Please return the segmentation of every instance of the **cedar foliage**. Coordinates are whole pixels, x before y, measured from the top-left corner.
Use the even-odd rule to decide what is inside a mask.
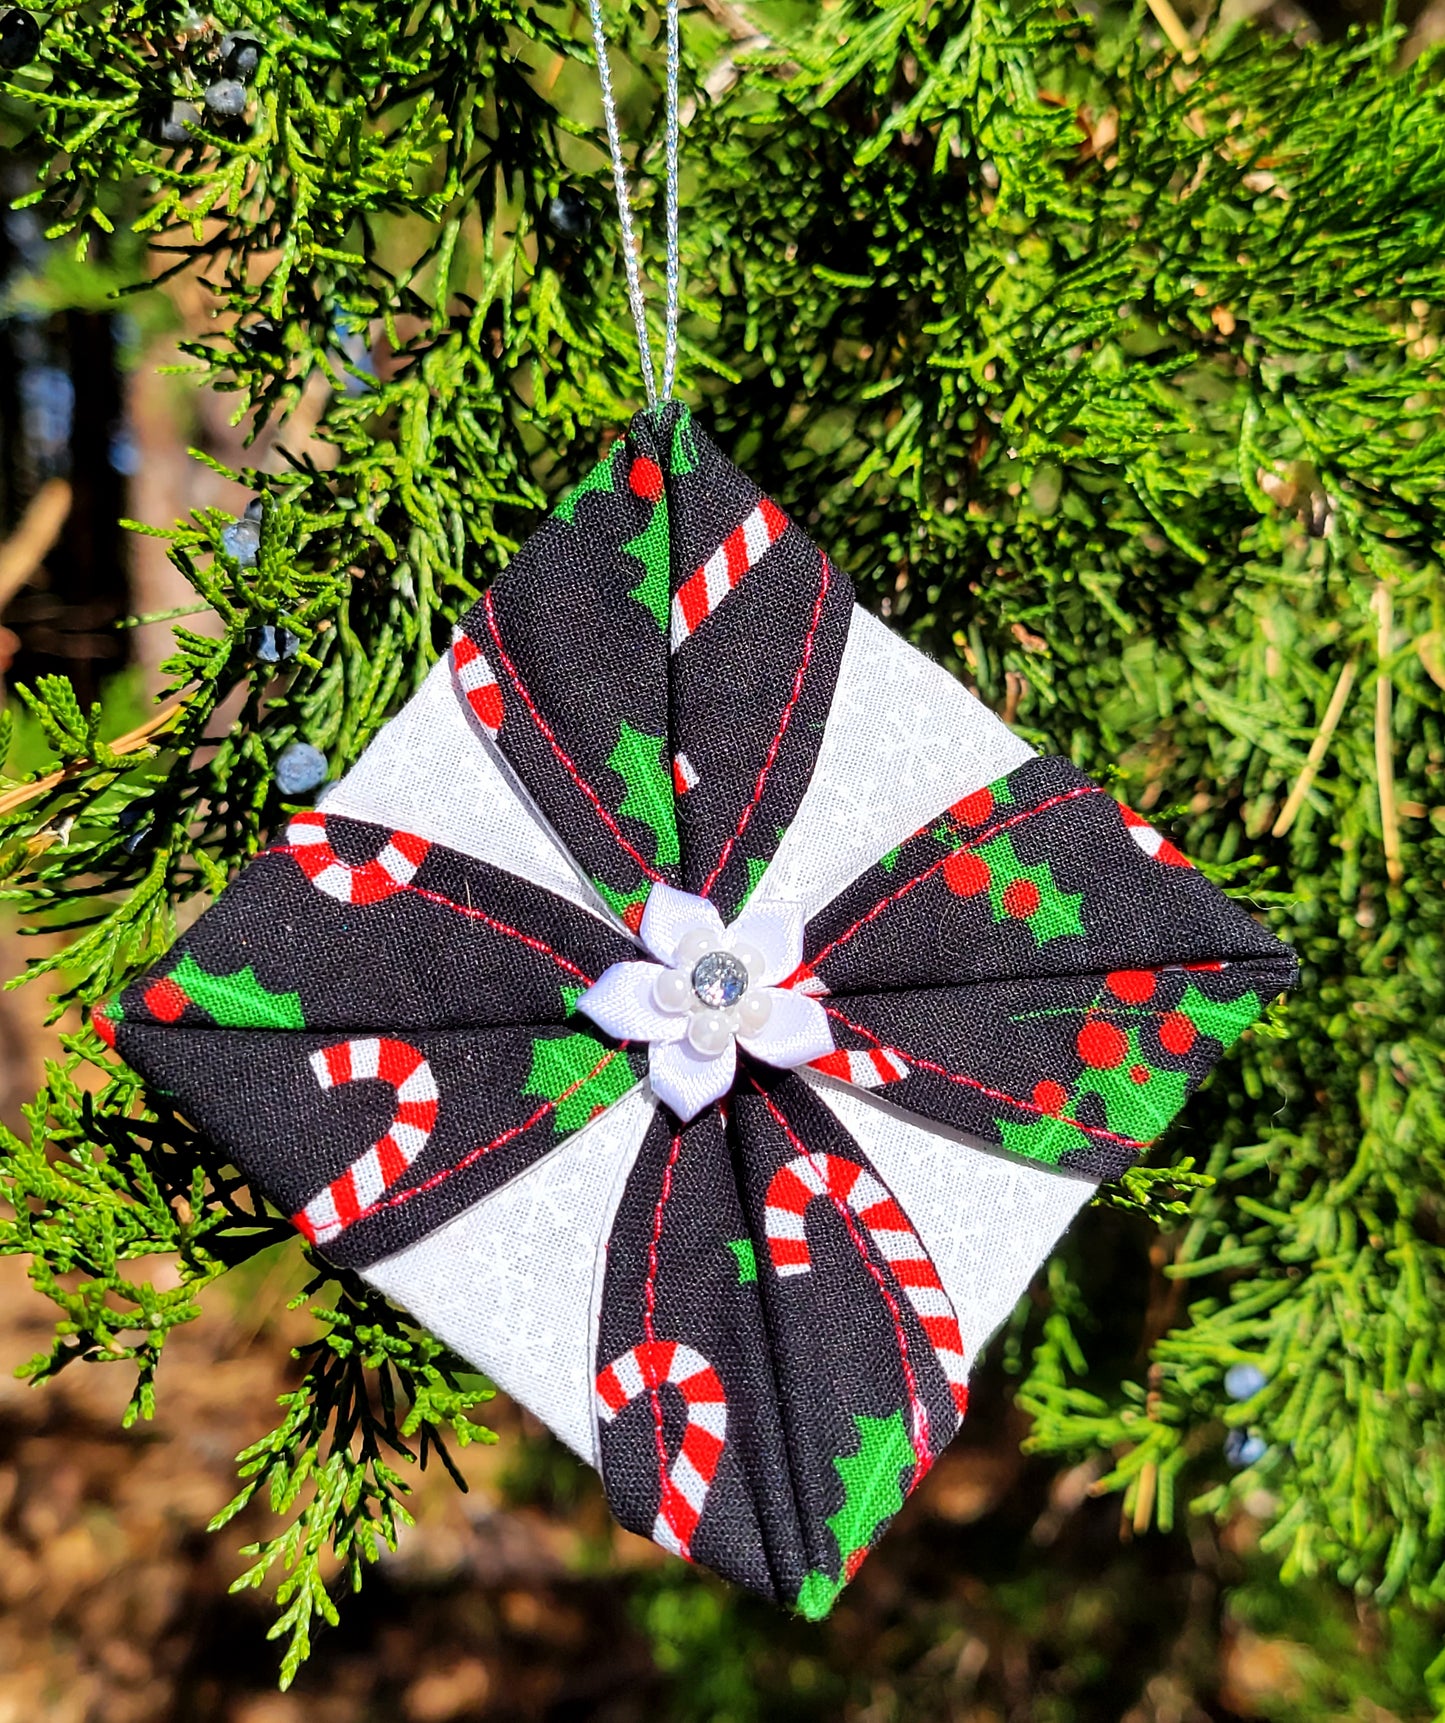
[[[1188,62],[1159,39],[1143,10],[1091,19],[1040,0],[838,0],[818,13],[716,6],[686,19],[683,385],[731,454],[807,523],[877,608],[1037,741],[1101,775],[1300,950],[1301,990],[1240,1046],[1143,1174],[1113,1196],[1167,1224],[1148,1307],[1112,1296],[1083,1222],[1001,1344],[1040,1454],[1099,1455],[1135,1531],[1268,1495],[1267,1546],[1288,1579],[1317,1575],[1428,1624],[1445,1604],[1443,952],[1445,592],[1440,573],[1445,116],[1433,55],[1402,69],[1390,25],[1327,46],[1217,25]],[[188,347],[198,384],[230,391],[255,428],[291,411],[316,373],[331,385],[319,432],[336,456],[268,479],[258,561],[237,563],[217,513],[166,526],[173,558],[224,625],[217,639],[178,627],[169,671],[179,704],[140,753],[115,754],[60,678],[19,691],[63,774],[39,795],[0,783],[0,891],[29,923],[68,935],[28,976],[62,1002],[97,1005],[169,944],[178,907],[219,888],[284,813],[273,761],[297,737],[343,772],[443,650],[449,625],[640,399],[584,23],[576,7],[490,0],[221,0],[204,19],[175,0],[106,3],[50,15],[39,60],[3,81],[5,126],[43,164],[32,199],[85,256],[139,235],[158,271],[196,271],[211,287],[215,330]],[[87,1031],[68,1037],[21,1138],[4,1136],[2,1250],[26,1253],[59,1318],[37,1381],[80,1359],[134,1369],[131,1416],[148,1416],[166,1334],[197,1315],[196,1293],[285,1230]],[[468,1417],[487,1391],[365,1289],[317,1264],[319,1338],[274,1433],[242,1457],[243,1500],[265,1488],[283,1523],[241,1583],[279,1571],[287,1681],[335,1606],[319,1578],[328,1545],[359,1579],[404,1512],[404,1460],[483,1433]],[[656,20],[613,8],[650,257],[661,249]],[[214,80],[221,32],[246,27],[264,44],[243,119],[160,143],[156,120]],[[545,211],[563,184],[582,187],[597,218],[584,235],[559,233]],[[247,644],[268,623],[294,631],[302,653],[279,677]],[[181,1286],[165,1293],[130,1277],[128,1261],[173,1252]],[[1265,1457],[1235,1472],[1221,1452],[1227,1428],[1259,1433]],[[1224,1396],[1224,1371],[1257,1362],[1268,1384],[1246,1404]],[[238,686],[241,714],[216,738],[209,715]],[[1426,1680],[1445,1707],[1445,1657]]]

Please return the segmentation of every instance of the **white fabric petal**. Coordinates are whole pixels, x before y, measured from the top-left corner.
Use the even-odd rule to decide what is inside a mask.
[[[594,1372],[598,1315],[613,1217],[655,1109],[641,1084],[528,1168],[414,1244],[362,1270],[363,1278],[403,1307],[456,1352],[543,1419],[584,1461],[596,1467]]]
[[[516,785],[496,748],[472,721],[453,679],[448,654],[433,667],[419,691],[377,735],[354,767],[317,802],[324,812],[413,833],[505,870],[566,899],[604,919],[613,920],[593,888]]]
[[[650,1079],[653,1094],[684,1122],[691,1120],[707,1106],[720,1099],[731,1089],[736,1071],[736,1046],[730,1041],[723,1053],[710,1057],[700,1054],[685,1041],[671,1044],[653,1044],[649,1056]]]
[[[659,882],[652,887],[646,903],[639,931],[643,944],[660,962],[670,965],[678,942],[695,928],[703,928],[722,944],[723,925],[717,909],[706,900]]]
[[[757,1034],[739,1035],[738,1039],[746,1051],[767,1064],[786,1069],[803,1065],[834,1051],[835,1046],[827,1014],[815,999],[791,990],[764,989],[772,1007],[768,1020]]]
[[[575,1009],[610,1034],[621,1040],[630,1040],[670,1042],[681,1038],[687,1031],[689,1014],[663,1012],[653,999],[653,984],[662,970],[660,965],[638,961],[612,964],[577,1001]]]
[[[933,1261],[958,1317],[966,1357],[971,1368],[983,1344],[1008,1316],[1060,1236],[1096,1189],[1094,1182],[1016,1157],[962,1133],[945,1131],[896,1109],[906,1104],[907,1079],[874,1096],[809,1072],[802,1075],[860,1145],[903,1209]]]
[[[803,960],[806,922],[803,906],[797,902],[772,901],[747,906],[728,931],[734,940],[745,940],[758,948],[765,958],[766,967],[759,980],[761,985],[772,986],[790,977]]]
[[[1035,756],[1034,751],[943,668],[929,660],[860,607],[855,608],[823,739],[808,789],[750,903],[795,900],[811,918],[862,873],[958,799],[994,781]]]

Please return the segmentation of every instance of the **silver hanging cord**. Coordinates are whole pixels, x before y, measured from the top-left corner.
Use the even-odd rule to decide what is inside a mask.
[[[588,0],[618,210],[629,303],[638,339],[643,378],[649,407],[659,401],[636,241],[601,10],[601,0]],[[664,347],[661,401],[671,400],[676,370],[679,278],[678,231],[678,96],[680,59],[678,0],[666,0],[667,54],[665,124],[666,169],[665,180],[666,280]]]
[[[666,11],[667,49],[665,128],[666,158],[665,180],[666,262],[665,338],[661,396],[664,402],[671,401],[676,372],[679,286],[679,249],[678,226],[679,187],[678,155],[679,149],[679,74],[680,60],[678,0],[668,0]]]

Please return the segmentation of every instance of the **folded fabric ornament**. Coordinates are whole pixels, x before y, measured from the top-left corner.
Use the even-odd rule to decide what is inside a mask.
[[[957,683],[856,605],[848,579],[670,404],[640,415],[465,618],[447,658],[317,810],[299,813],[162,963],[100,1019],[123,1056],[211,1136],[333,1261],[357,1270],[538,1414],[600,1474],[622,1523],[812,1617],[822,1615],[960,1423],[972,1361],[1096,1182],[1130,1166],[1268,998],[1294,981],[1293,957],[1155,832],[1062,758],[1039,758]]]

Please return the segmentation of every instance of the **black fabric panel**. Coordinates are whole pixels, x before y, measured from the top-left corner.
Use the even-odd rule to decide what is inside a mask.
[[[161,1015],[146,1003],[159,981],[179,974],[182,984],[196,969],[222,982],[249,968],[259,988],[270,994],[296,994],[304,1027],[320,1030],[394,1031],[563,1022],[568,1001],[613,963],[637,956],[635,946],[600,918],[522,879],[439,845],[432,845],[407,888],[374,903],[345,903],[318,890],[301,869],[283,836],[259,857],[174,946],[164,962],[121,995],[125,1018],[201,1027],[216,1024],[212,993],[199,987],[179,1017],[173,989],[154,996]],[[357,865],[377,856],[391,835],[384,828],[331,815],[325,828],[339,856]],[[245,1004],[233,1000],[225,1027],[263,1027],[266,1002],[257,997],[251,1024],[237,1025]]]
[[[943,811],[906,844],[861,876],[808,923],[806,958],[830,991],[838,995],[1024,976],[1081,975],[1113,970],[1253,958],[1277,959],[1288,973],[1278,986],[1291,985],[1294,964],[1285,947],[1193,868],[1149,856],[1131,832],[1159,841],[1141,822],[1132,829],[1118,803],[1064,758],[1048,757],[1027,762],[998,783]]]
[[[685,888],[715,901],[726,920],[735,915],[770,860],[811,779],[838,675],[854,604],[853,586],[791,522],[761,558],[672,655],[672,719],[674,744],[696,771],[697,783],[677,799]],[[673,503],[673,583],[677,591],[763,500],[758,489],[698,434],[695,472],[677,485]]]
[[[536,532],[461,626],[496,674],[501,701],[500,749],[563,843],[622,913],[635,909],[657,878],[709,896],[730,920],[771,857],[810,782],[854,607],[851,583],[790,523],[674,652],[670,624],[672,598],[764,502],[761,492],[723,456],[678,404],[641,413],[609,452],[604,470]]]
[[[289,1216],[298,1212],[386,1132],[396,1111],[394,1092],[382,1081],[368,1079],[323,1089],[309,1061],[314,1052],[337,1044],[335,1034],[165,1026],[122,1020],[117,1029],[117,1051],[206,1135]],[[360,1268],[417,1241],[532,1164],[577,1125],[559,1128],[559,1111],[531,1079],[541,1044],[566,1041],[578,1032],[562,1028],[493,1028],[482,1034],[465,1030],[428,1031],[400,1036],[426,1058],[440,1093],[435,1125],[422,1153],[385,1194],[376,1210],[321,1246],[340,1266]],[[645,1064],[629,1065],[627,1052],[618,1052],[605,1080],[618,1094],[633,1084]],[[590,1070],[613,1046],[588,1036],[592,1050],[569,1048]]]
[[[675,1135],[663,1117],[656,1120],[630,1177],[609,1245],[597,1358],[599,1372],[648,1337],[649,1310],[653,1338],[683,1341],[709,1361],[724,1384],[728,1405],[728,1439],[691,1545],[691,1556],[741,1584],[787,1602],[823,1604],[881,1534],[890,1514],[859,1512],[864,1496],[895,1507],[955,1432],[960,1413],[907,1295],[862,1223],[847,1224],[825,1196],[815,1197],[804,1216],[812,1264],[807,1272],[780,1277],[770,1258],[765,1207],[774,1176],[803,1151],[823,1165],[831,1155],[872,1173],[862,1149],[799,1079],[750,1066],[734,1095],[726,1127],[715,1109]],[[651,1536],[661,1497],[657,1436],[650,1396],[643,1394],[601,1432],[603,1474],[613,1512],[625,1526]],[[680,1397],[665,1387],[659,1396],[666,1453],[675,1457],[686,1426]],[[879,1481],[867,1473],[869,1446],[887,1432]],[[740,1269],[739,1244],[750,1248],[755,1278]],[[912,1401],[903,1360],[914,1374]]]
[[[886,1103],[1005,1147],[1021,1155],[1102,1180],[1119,1176],[1161,1134],[1236,1036],[1295,978],[1290,957],[1248,960],[1208,969],[1129,970],[859,995],[823,1000],[840,1047],[895,1053],[908,1074],[875,1091]]]

